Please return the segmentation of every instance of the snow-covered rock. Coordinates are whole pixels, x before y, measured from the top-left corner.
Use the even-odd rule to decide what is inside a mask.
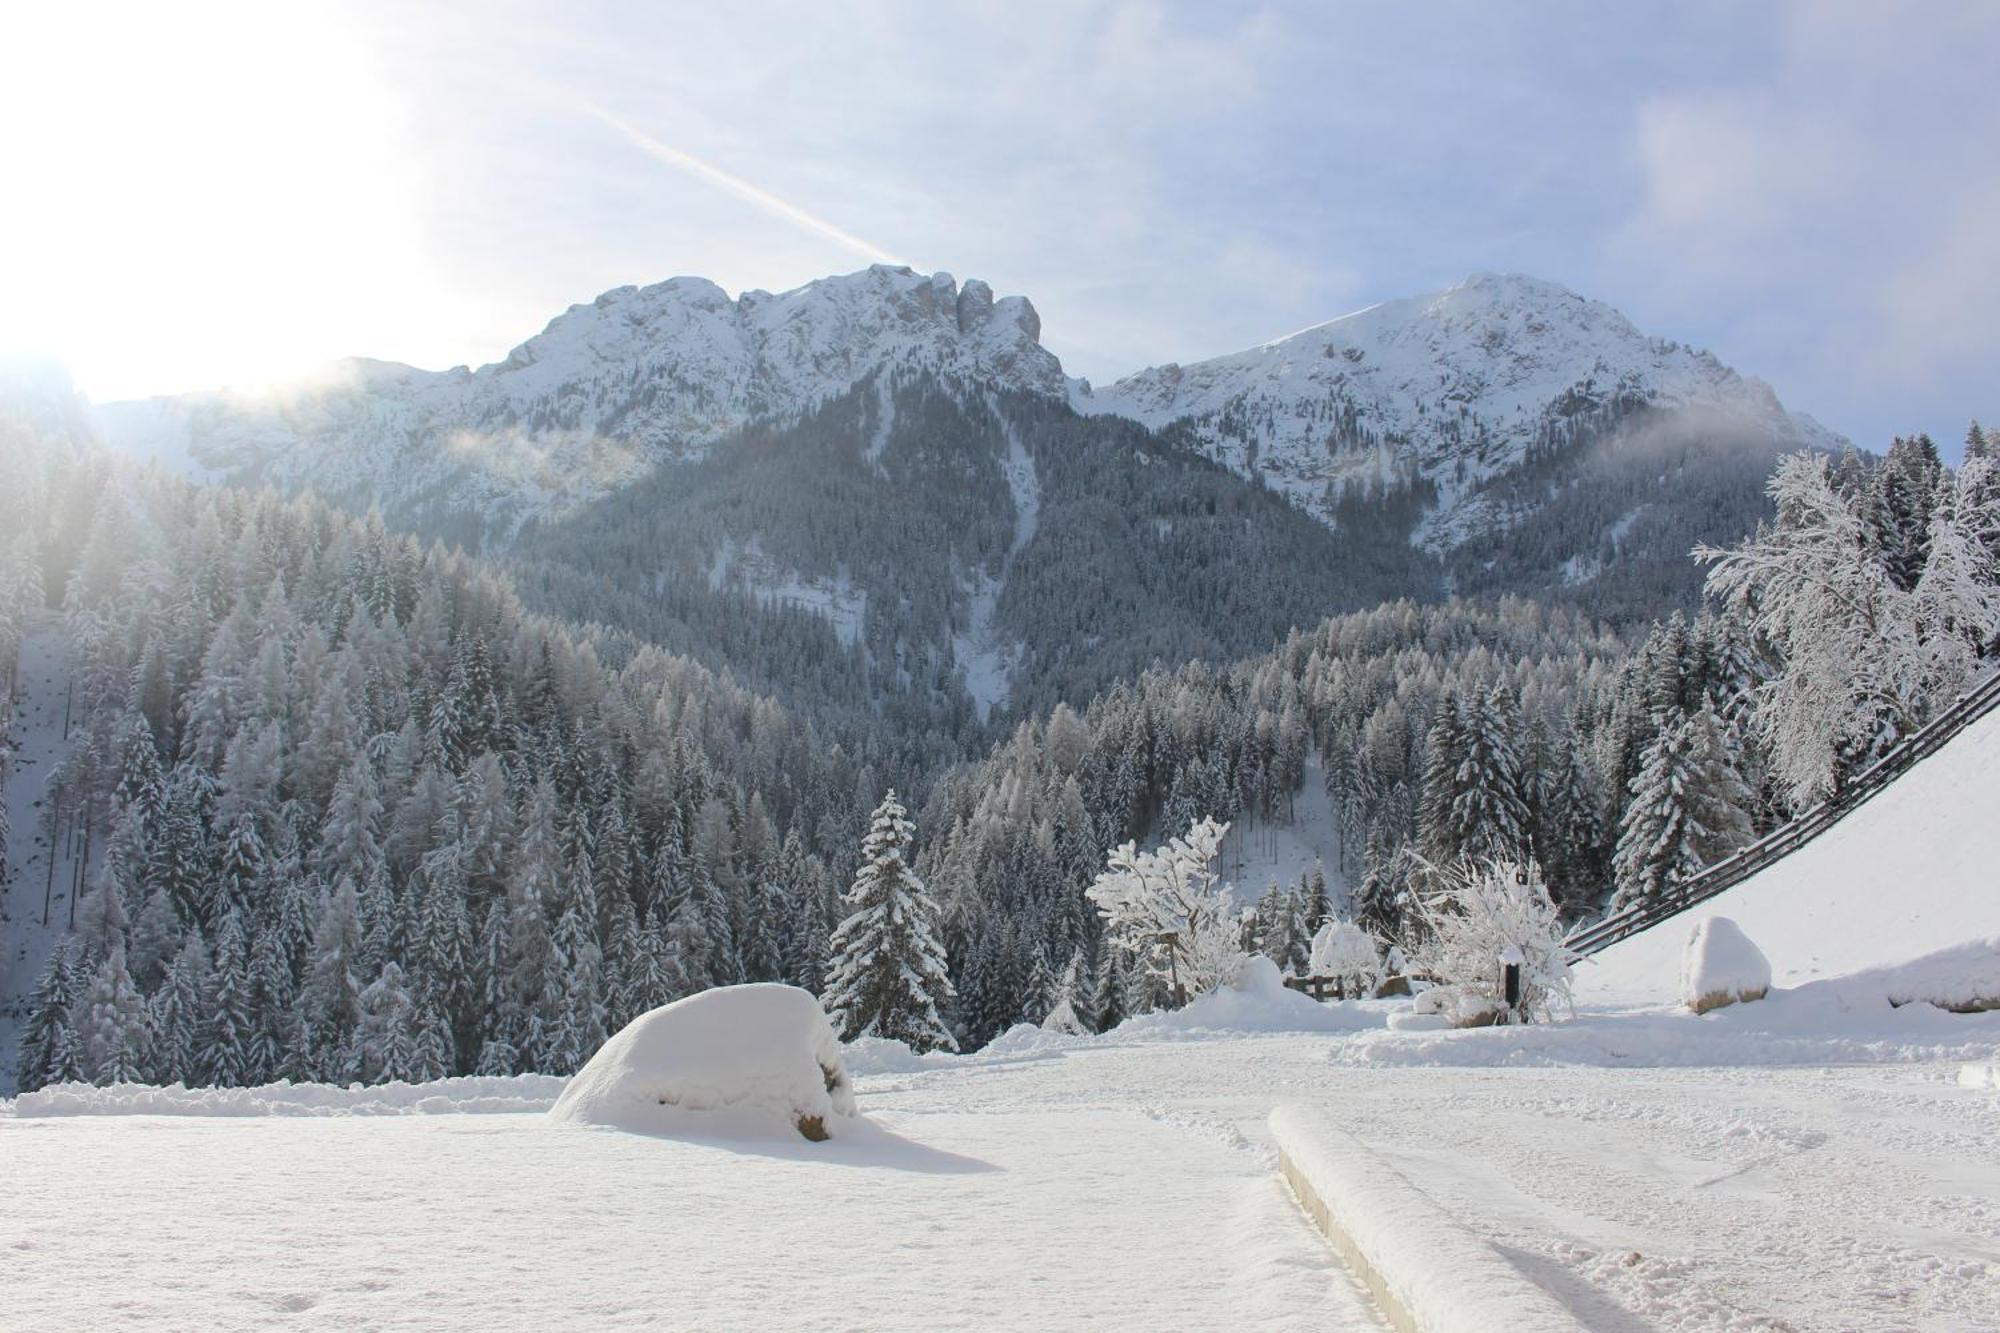
[[[1840,440],[1808,417],[1788,413],[1764,382],[1740,375],[1707,352],[1643,334],[1614,308],[1533,276],[1482,273],[1439,292],[1386,302],[1251,349],[1198,363],[1150,368],[1093,391],[1077,386],[1071,399],[1080,412],[1121,414],[1156,428],[1181,421],[1198,447],[1244,476],[1259,475],[1312,512],[1328,515],[1328,495],[1349,482],[1385,483],[1413,473],[1437,485],[1440,501],[1416,534],[1423,545],[1443,552],[1505,516],[1490,513],[1477,485],[1520,465],[1550,425],[1615,402],[1700,411],[1712,425],[1740,428],[1790,445],[1833,446]]]
[[[1858,973],[1834,982],[1847,991],[1883,995],[1892,1006],[1927,1004],[1958,1013],[1977,1013],[2000,1009],[2000,935],[1947,948],[1908,961]]]
[[[813,994],[787,985],[761,983],[709,990],[645,1013],[608,1040],[579,1072],[548,1113],[553,1121],[675,1136],[801,1135],[816,1140],[835,1136],[856,1121],[854,1095],[831,1024]]]
[[[1732,1004],[1763,999],[1771,986],[1771,968],[1768,959],[1731,919],[1713,915],[1697,922],[1689,933],[1683,957],[1681,980],[1681,1001],[1698,1015]]]

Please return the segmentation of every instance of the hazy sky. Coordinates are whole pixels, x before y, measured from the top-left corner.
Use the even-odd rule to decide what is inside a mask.
[[[25,206],[0,209],[0,344],[50,350],[99,398],[269,377],[350,352],[437,366],[495,359],[566,306],[613,286],[699,273],[731,289],[779,289],[886,257],[1031,296],[1066,367],[1094,378],[1234,350],[1377,300],[1433,289],[1477,269],[1529,271],[1613,303],[1648,331],[1703,345],[1865,445],[1926,428],[1955,450],[1969,416],[2000,417],[2000,3],[1302,5],[421,3],[38,6],[0,55],[0,173]]]

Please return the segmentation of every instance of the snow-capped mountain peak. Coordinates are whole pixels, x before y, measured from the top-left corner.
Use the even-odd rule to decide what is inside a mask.
[[[1440,504],[1418,536],[1439,549],[1450,547],[1476,515],[1466,510],[1479,484],[1522,463],[1531,447],[1569,420],[1592,411],[1634,406],[1701,410],[1764,436],[1822,446],[1838,441],[1815,422],[1788,415],[1766,383],[1739,375],[1706,352],[1644,334],[1616,309],[1548,281],[1518,274],[1477,273],[1439,292],[1381,303],[1237,353],[1190,365],[1168,365],[1139,372],[1098,391],[1072,394],[1079,411],[1126,415],[1156,428],[1180,421],[1195,445],[1244,475],[1257,474],[1322,514],[1344,482],[1418,475],[1439,486]]]
[[[645,287],[619,287],[566,311],[496,364],[434,373],[386,362],[349,360],[291,391],[252,397],[214,392],[100,409],[111,438],[211,474],[268,481],[345,500],[479,510],[499,532],[527,517],[575,506],[662,460],[692,458],[753,420],[793,417],[880,371],[922,370],[992,386],[1061,397],[1067,390],[1060,363],[1039,344],[1040,319],[1025,297],[996,298],[986,283],[880,265],[779,293],[750,290],[734,300],[710,280],[682,276]]]

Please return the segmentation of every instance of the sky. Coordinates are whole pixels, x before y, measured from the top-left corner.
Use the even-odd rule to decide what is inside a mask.
[[[95,399],[282,380],[339,356],[366,355],[436,368],[496,360],[562,310],[609,288],[687,274],[773,292],[879,261],[979,278],[1036,303],[1047,343],[1070,371],[1102,382],[1146,365],[1228,353],[1377,301],[1437,289],[1477,270],[1531,272],[1615,305],[1646,331],[1702,346],[1867,447],[1921,428],[1955,452],[1969,417],[2000,417],[2000,3],[1963,3],[1277,4],[593,3],[130,3],[20,4],[0,59],[0,349],[54,356]]]

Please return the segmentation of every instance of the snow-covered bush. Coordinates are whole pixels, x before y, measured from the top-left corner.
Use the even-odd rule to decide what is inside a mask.
[[[1233,979],[1244,956],[1238,918],[1230,888],[1214,867],[1229,825],[1205,817],[1194,823],[1186,834],[1153,851],[1139,852],[1131,841],[1110,852],[1107,866],[1087,891],[1117,946],[1137,959],[1156,980],[1181,987],[1187,995],[1200,995]]]
[[[1680,981],[1682,1000],[1696,1015],[1736,1003],[1761,999],[1768,993],[1772,976],[1768,959],[1729,917],[1707,917],[1694,924],[1684,950]]]
[[[1558,1008],[1569,1010],[1572,954],[1565,945],[1562,921],[1534,862],[1463,861],[1435,875],[1441,886],[1417,899],[1426,934],[1414,950],[1417,966],[1439,983],[1429,1003],[1462,1026],[1494,1021],[1506,1014],[1502,957],[1520,960],[1520,992],[1515,1012],[1521,1021],[1550,1021]]]
[[[1373,988],[1380,975],[1380,954],[1376,940],[1357,924],[1350,921],[1328,920],[1312,939],[1309,967],[1311,975],[1332,978],[1344,996],[1360,994]]]
[[[831,1023],[811,993],[786,985],[763,983],[708,990],[642,1014],[608,1040],[573,1079],[549,1113],[551,1120],[649,1133],[689,1135],[798,1134],[815,1141],[834,1136],[855,1120],[855,1102]]]

